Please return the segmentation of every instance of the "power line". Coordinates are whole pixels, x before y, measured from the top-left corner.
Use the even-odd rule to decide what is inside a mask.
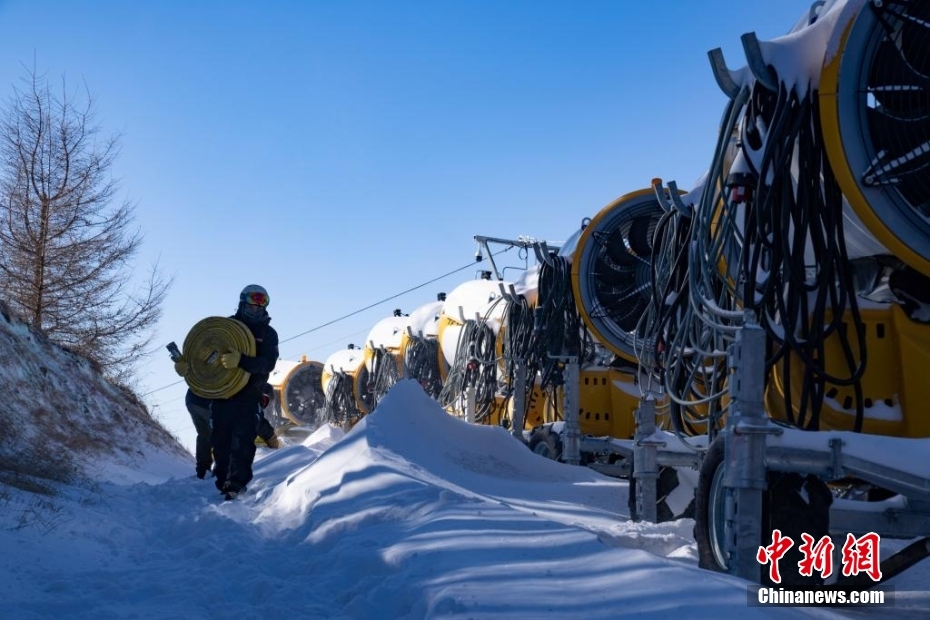
[[[475,265],[475,261],[469,263],[418,285],[364,307],[303,332],[279,341],[279,345],[314,332],[368,310],[382,304],[414,291],[466,269]],[[174,386],[184,382],[183,379],[173,383],[157,388],[141,395],[146,396]],[[512,249],[512,246],[490,255],[496,256]]]
[[[475,262],[471,262],[454,270],[396,294],[340,317],[301,333],[287,338],[280,341],[280,343],[284,343],[313,332],[343,320],[351,317],[401,296],[424,287],[437,281],[464,270],[475,265]],[[495,255],[508,251],[513,248],[509,247],[494,254]]]
[[[181,380],[175,382],[155,389],[148,392],[142,394],[142,396],[146,396],[154,393],[174,386],[184,382],[182,378]]]
[[[370,331],[370,327],[365,329],[359,330],[350,334],[342,336],[334,340],[314,346],[304,350],[304,354],[308,351],[314,351],[322,348],[331,346],[334,344],[343,343],[347,341],[351,342],[351,338],[360,334]],[[283,360],[287,357],[282,355]]]

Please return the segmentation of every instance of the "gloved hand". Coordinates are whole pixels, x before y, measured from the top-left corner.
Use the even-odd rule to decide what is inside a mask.
[[[227,369],[232,369],[237,368],[240,360],[241,356],[240,352],[230,349],[227,353],[223,354],[220,359],[222,366]]]
[[[268,394],[263,393],[261,397],[260,404],[260,405],[262,409],[263,410],[267,408],[271,400]]]
[[[174,364],[174,370],[179,376],[184,377],[189,373],[190,368],[188,363],[186,359],[182,355]]]

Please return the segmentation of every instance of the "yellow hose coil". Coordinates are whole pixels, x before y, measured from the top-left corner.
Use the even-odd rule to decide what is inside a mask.
[[[245,386],[249,379],[249,373],[240,368],[225,369],[220,362],[220,356],[232,349],[246,355],[252,356],[256,355],[256,345],[254,337],[246,325],[236,319],[221,317],[207,317],[193,326],[185,339],[182,352],[189,365],[189,372],[185,378],[193,394],[210,399],[224,399],[233,396]]]

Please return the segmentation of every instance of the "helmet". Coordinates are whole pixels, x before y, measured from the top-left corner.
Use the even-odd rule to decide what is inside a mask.
[[[261,286],[254,284],[250,284],[244,288],[240,294],[240,303],[263,307],[269,306],[270,298],[266,290]]]

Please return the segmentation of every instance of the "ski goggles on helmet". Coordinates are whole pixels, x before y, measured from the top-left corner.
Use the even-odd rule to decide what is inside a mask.
[[[262,307],[267,307],[269,303],[269,296],[263,292],[254,291],[243,294],[243,301],[247,304]]]

